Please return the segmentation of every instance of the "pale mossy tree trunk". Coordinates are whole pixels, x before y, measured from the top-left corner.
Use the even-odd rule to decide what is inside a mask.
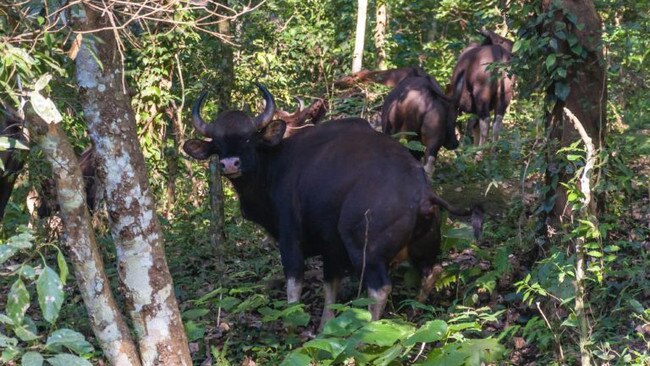
[[[380,70],[386,70],[387,66],[386,61],[387,56],[385,46],[385,39],[388,20],[388,9],[385,0],[381,0],[377,2],[376,15],[376,20],[374,38],[375,42],[375,46],[377,54],[377,68]]]
[[[87,310],[92,328],[106,359],[111,365],[128,366],[140,366],[141,362],[130,332],[113,296],[104,270],[104,266],[94,233],[86,203],[84,184],[78,160],[64,132],[56,120],[51,120],[46,116],[47,122],[29,108],[26,120],[33,141],[39,145],[51,167],[60,209],[63,228],[63,248],[74,269],[75,278]],[[39,97],[33,104],[44,100]]]
[[[353,53],[352,72],[357,72],[361,70],[362,66],[362,62],[365,38],[366,25],[368,2],[368,0],[358,0],[358,6],[357,17],[356,30],[355,45]]]
[[[86,34],[76,59],[76,78],[80,89],[81,103],[92,141],[96,149],[100,178],[105,180],[106,200],[112,236],[116,246],[119,279],[128,311],[135,329],[139,354],[143,365],[192,365],[189,349],[165,256],[162,231],[156,214],[153,194],[147,181],[146,166],[136,131],[135,117],[129,98],[124,89],[122,63],[110,17],[115,14],[98,13],[86,5],[84,19],[78,19],[82,30],[92,34]]]

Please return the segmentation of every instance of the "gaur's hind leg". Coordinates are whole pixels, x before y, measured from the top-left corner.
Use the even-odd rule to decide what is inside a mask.
[[[369,310],[372,316],[372,320],[376,320],[380,319],[385,307],[392,288],[388,273],[388,268],[386,264],[382,263],[371,263],[365,268],[364,279],[368,292],[369,297],[375,302],[369,305]]]
[[[341,279],[343,276],[343,270],[336,265],[339,263],[332,265],[332,259],[327,258],[323,258],[324,284],[324,302],[322,316],[318,330],[322,330],[325,324],[334,317],[334,312],[328,307],[336,302],[337,295],[341,284]]]
[[[496,144],[499,139],[499,135],[502,128],[503,119],[502,115],[497,114],[495,117],[493,127],[493,139],[494,145],[492,149],[492,152],[494,152],[496,148]]]

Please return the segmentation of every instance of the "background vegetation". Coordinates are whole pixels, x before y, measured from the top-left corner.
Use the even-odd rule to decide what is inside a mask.
[[[206,33],[195,25],[200,12],[177,12],[174,24],[138,21],[125,31],[123,52],[126,83],[137,118],[138,131],[165,236],[166,252],[195,364],[303,365],[314,359],[319,364],[435,364],[454,365],[502,362],[509,364],[576,364],[579,356],[574,300],[575,260],[574,239],[585,238],[587,251],[587,315],[589,322],[589,350],[596,365],[650,365],[650,123],[650,4],[646,1],[594,1],[604,24],[602,31],[607,67],[607,146],[599,152],[599,177],[595,192],[607,198],[597,226],[578,217],[579,190],[571,182],[569,200],[576,204],[574,219],[552,227],[548,237],[540,237],[540,213],[551,209],[543,198],[549,189],[544,179],[545,116],[549,107],[544,90],[564,69],[547,59],[555,52],[546,39],[534,36],[541,4],[534,2],[442,0],[411,1],[385,0],[389,16],[386,47],[388,67],[419,65],[445,85],[461,48],[480,37],[475,29],[493,29],[516,41],[512,72],[517,75],[517,93],[507,115],[497,152],[477,163],[474,158],[477,149],[465,141],[456,152],[442,151],[433,182],[434,189],[455,204],[485,203],[488,212],[483,238],[476,243],[465,223],[447,219],[444,229],[443,276],[434,295],[424,304],[415,302],[415,277],[406,264],[393,270],[394,289],[383,321],[370,323],[364,299],[357,298],[355,278],[346,283],[337,318],[315,337],[322,300],[319,275],[313,273],[301,305],[286,305],[278,250],[261,229],[241,218],[234,190],[224,181],[226,240],[218,251],[211,242],[207,168],[178,151],[179,142],[193,134],[188,122],[189,106],[203,89],[215,96],[205,109],[206,116],[224,110],[223,90],[229,91],[229,108],[259,111],[261,99],[251,82],[265,83],[282,109],[293,110],[293,96],[328,99],[331,117],[362,116],[376,123],[387,88],[366,84],[346,90],[334,89],[333,81],[350,72],[357,4],[338,0],[269,0],[252,10],[253,5],[231,1],[226,4],[243,15],[233,20],[226,31],[210,24]],[[43,355],[51,365],[71,365],[86,360],[97,365],[102,359],[81,300],[58,245],[58,232],[42,222],[27,229],[30,218],[24,201],[28,191],[49,175],[41,150],[32,147],[0,228],[0,363],[35,364]],[[17,109],[23,89],[29,90],[44,73],[52,76],[47,92],[64,116],[63,126],[78,154],[89,144],[74,80],[70,34],[44,28],[45,18],[59,4],[28,1],[0,5],[0,98]],[[95,215],[96,229],[110,280],[116,287],[115,249],[102,211]],[[584,147],[578,143],[557,152],[576,176],[584,165]],[[371,30],[367,34],[364,67],[374,69],[377,60]],[[370,2],[369,15],[374,13],[377,2]],[[312,260],[310,269],[319,269],[318,260]],[[367,29],[375,29],[372,15]]]

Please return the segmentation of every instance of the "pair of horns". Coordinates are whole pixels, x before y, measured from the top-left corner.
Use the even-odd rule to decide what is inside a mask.
[[[263,112],[254,118],[253,122],[258,130],[262,129],[271,122],[275,111],[275,103],[272,94],[262,85],[258,83],[255,83],[262,93],[266,104]],[[192,121],[195,128],[198,132],[204,135],[208,135],[208,130],[209,124],[205,123],[201,116],[201,110],[203,102],[207,96],[207,92],[203,92],[194,104],[192,110]]]

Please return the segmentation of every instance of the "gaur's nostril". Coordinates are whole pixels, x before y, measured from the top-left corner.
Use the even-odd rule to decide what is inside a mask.
[[[239,167],[241,165],[240,160],[235,160],[234,163],[233,163],[235,167]]]
[[[220,162],[220,168],[221,170],[225,170],[226,165],[222,162]]]

